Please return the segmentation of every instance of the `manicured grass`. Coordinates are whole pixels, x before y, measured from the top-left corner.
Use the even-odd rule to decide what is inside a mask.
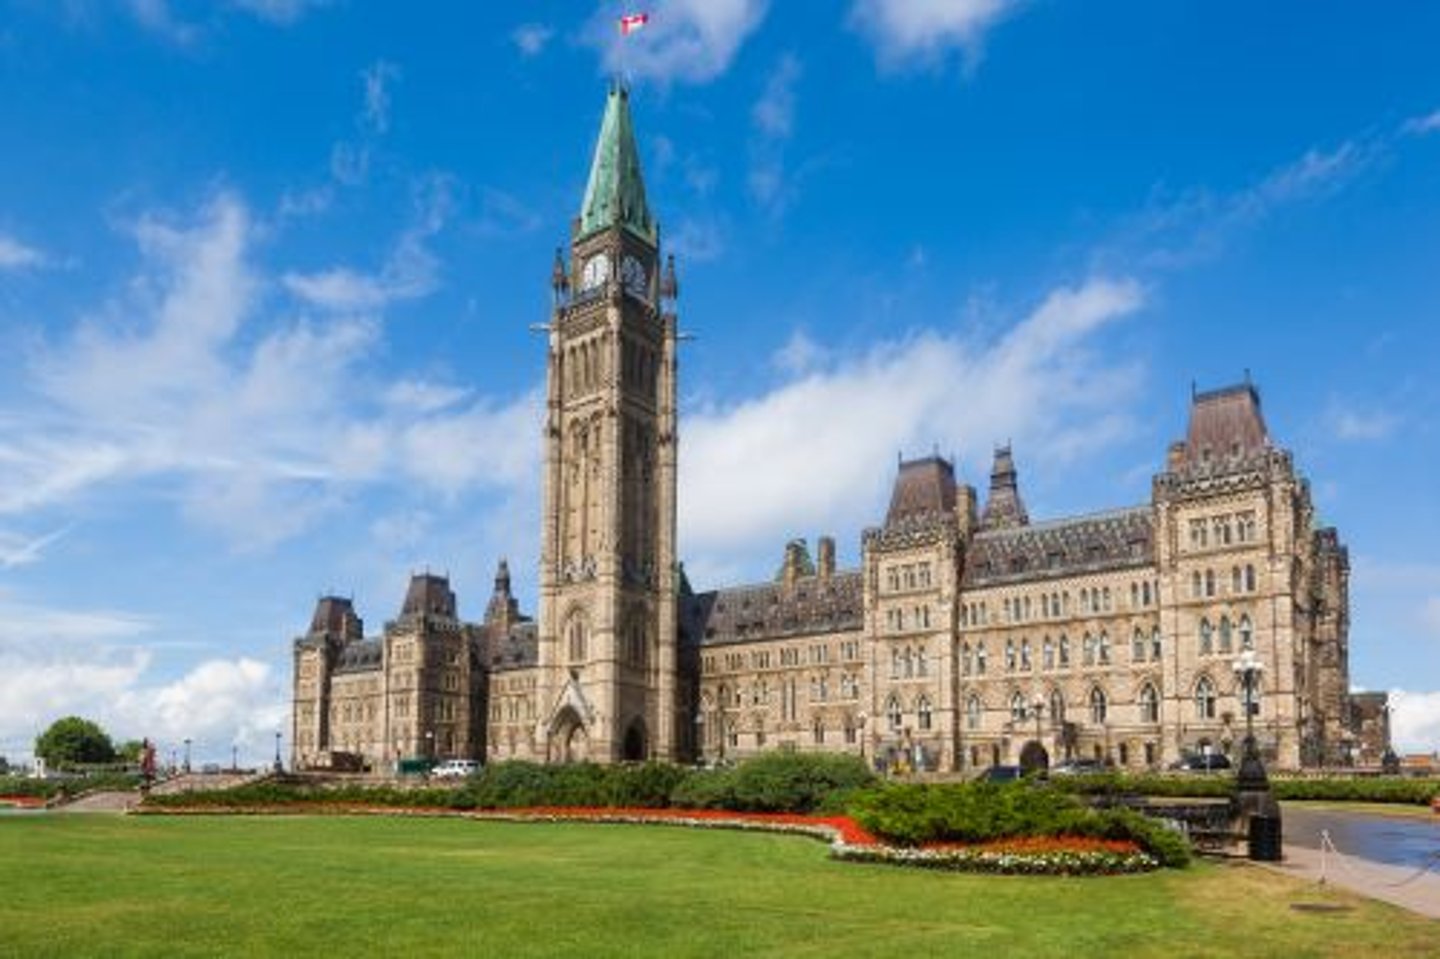
[[[979,955],[1350,956],[1367,949],[1390,956],[1433,955],[1436,922],[1250,866],[1205,864],[1143,876],[1087,879],[970,876],[833,862],[822,843],[797,837],[661,827],[485,823],[464,820],[348,817],[148,817],[33,815],[0,818],[0,955],[248,955],[684,956]],[[1342,912],[1297,912],[1290,904],[1321,902],[1352,907]]]

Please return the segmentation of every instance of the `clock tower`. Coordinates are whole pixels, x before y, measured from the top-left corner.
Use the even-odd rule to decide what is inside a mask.
[[[548,331],[547,396],[540,585],[537,747],[546,761],[678,759],[680,725],[677,673],[676,490],[676,323],[673,261],[661,265],[659,229],[647,206],[626,89],[616,84],[609,92],[581,211],[572,226],[569,260],[558,251],[553,274],[554,308]]]

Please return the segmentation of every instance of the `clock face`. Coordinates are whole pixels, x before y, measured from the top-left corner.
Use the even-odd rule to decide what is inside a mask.
[[[628,255],[623,261],[621,277],[627,291],[638,297],[644,297],[648,294],[647,275],[644,265],[636,258]]]
[[[589,290],[601,286],[610,278],[610,259],[603,253],[594,256],[585,262],[582,270],[581,285],[582,290]]]

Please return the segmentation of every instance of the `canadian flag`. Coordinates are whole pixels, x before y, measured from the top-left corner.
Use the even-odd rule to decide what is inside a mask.
[[[637,13],[622,16],[619,20],[619,28],[622,36],[628,36],[644,27],[648,24],[650,18],[648,13]]]

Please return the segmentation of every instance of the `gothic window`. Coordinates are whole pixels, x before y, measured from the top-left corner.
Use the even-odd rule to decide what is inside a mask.
[[[1191,589],[1191,594],[1193,598],[1197,598],[1201,596],[1203,591],[1202,586],[1202,576],[1199,570],[1192,572]]]
[[[1242,590],[1242,576],[1240,567],[1236,566],[1232,568],[1232,580],[1231,589],[1232,593],[1240,593]]]
[[[922,695],[917,704],[917,725],[920,730],[927,731],[931,729],[932,721],[932,711],[930,702],[927,697]]]
[[[1059,617],[1061,614],[1061,599],[1059,593],[1052,593],[1050,601],[1051,613],[1052,617]]]
[[[1110,587],[1107,586],[1103,588],[1103,601],[1102,606],[1103,610],[1108,611],[1112,609],[1112,597]]]
[[[916,676],[924,677],[928,675],[928,667],[926,650],[922,647],[916,651]]]
[[[1062,634],[1059,641],[1058,654],[1058,660],[1060,668],[1068,668],[1070,664],[1070,644],[1067,636]]]
[[[901,655],[900,650],[896,649],[892,651],[892,669],[891,674],[892,678],[900,678],[901,674]]]
[[[844,740],[846,744],[855,744],[857,740],[857,733],[856,726],[852,717],[847,714],[844,718],[843,723],[843,728]]]
[[[1095,662],[1095,642],[1093,636],[1087,632],[1084,635],[1082,642],[1082,662],[1084,666],[1093,666]]]
[[[1151,604],[1152,600],[1151,589],[1151,585],[1149,581],[1142,582],[1142,595],[1143,605],[1147,607]]]
[[[1209,678],[1202,676],[1196,684],[1194,695],[1196,718],[1202,720],[1214,720],[1216,711],[1216,694],[1214,686]]]
[[[1024,695],[1021,692],[1017,691],[1012,694],[1010,702],[1010,711],[1012,720],[1017,722],[1025,720],[1026,716],[1026,703]]]
[[[1142,630],[1137,627],[1134,631],[1132,638],[1132,661],[1137,662],[1143,661],[1146,657],[1146,639]]]
[[[1162,635],[1158,626],[1153,628],[1150,639],[1152,661],[1158,661],[1161,659],[1163,650]]]
[[[1100,665],[1108,665],[1110,662],[1110,643],[1107,632],[1103,630],[1099,633],[1098,646],[1098,657]]]
[[[976,646],[976,672],[981,675],[985,674],[987,656],[985,646],[983,641]]]
[[[570,662],[577,663],[586,659],[586,629],[583,616],[576,614],[571,617],[567,630],[567,644]]]
[[[1028,638],[1022,640],[1020,648],[1020,668],[1024,671],[1030,671],[1032,667],[1030,642]]]
[[[1130,593],[1131,597],[1130,602],[1132,608],[1136,608],[1140,605],[1139,600],[1139,584],[1134,582],[1130,583]]]
[[[966,705],[966,727],[970,730],[976,730],[980,729],[982,714],[982,707],[978,696],[972,694],[967,700]]]
[[[968,643],[964,643],[961,647],[961,667],[962,675],[970,675],[972,669],[971,650]]]
[[[912,650],[908,647],[904,650],[903,657],[904,678],[912,678],[914,675],[914,663]]]
[[[1016,657],[1014,644],[1012,640],[1007,639],[1005,642],[1005,667],[1007,671],[1014,671],[1016,667]]]
[[[1058,688],[1051,690],[1049,698],[1049,714],[1053,725],[1060,725],[1064,723],[1066,710],[1063,694]]]
[[[1219,624],[1219,651],[1222,653],[1229,653],[1232,648],[1232,629],[1230,620],[1228,615],[1222,615]]]
[[[1244,573],[1244,584],[1246,592],[1253,592],[1256,588],[1256,574],[1254,566],[1247,564]]]
[[[900,704],[897,698],[893,694],[887,701],[885,709],[889,730],[893,733],[898,733],[902,727],[902,712]]]
[[[1102,688],[1096,687],[1091,690],[1089,698],[1090,714],[1091,722],[1095,724],[1102,724],[1106,722],[1107,708],[1107,698]]]
[[[1160,707],[1158,694],[1154,686],[1148,683],[1141,688],[1138,699],[1139,705],[1140,721],[1144,723],[1159,723],[1159,713]]]
[[[825,731],[822,717],[816,717],[813,721],[812,733],[814,744],[823,745],[825,740]]]
[[[1215,575],[1213,569],[1207,569],[1205,572],[1205,595],[1208,597],[1213,597],[1216,591],[1215,580]]]
[[[1202,618],[1199,625],[1199,648],[1202,655],[1210,654],[1213,650],[1213,630],[1211,625],[1207,618]]]
[[[1254,634],[1252,622],[1248,616],[1242,614],[1238,626],[1240,645],[1241,650],[1254,649]]]
[[[1048,636],[1043,639],[1042,654],[1042,665],[1044,670],[1050,670],[1054,668],[1054,647],[1051,639]]]

